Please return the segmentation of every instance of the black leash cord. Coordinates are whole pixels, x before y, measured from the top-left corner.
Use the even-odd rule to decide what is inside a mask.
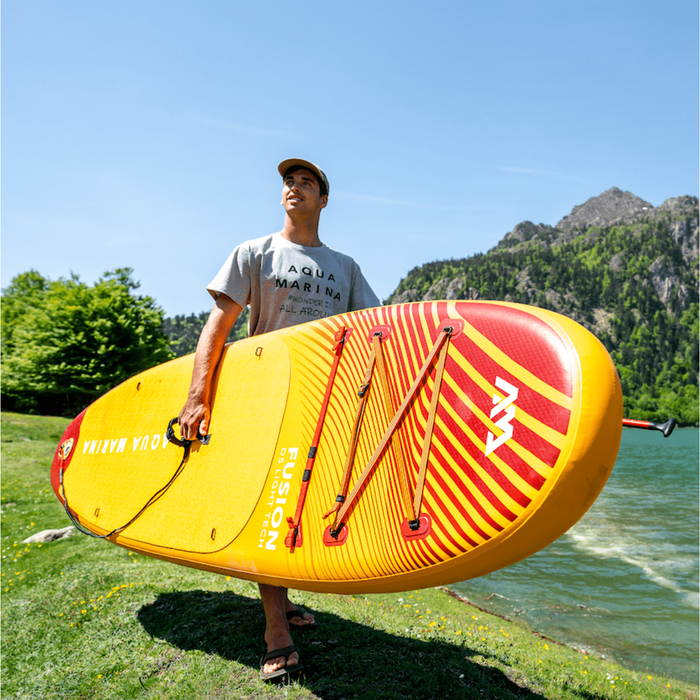
[[[70,511],[65,491],[63,476],[64,472],[63,465],[60,469],[59,474],[60,488],[65,510],[69,518],[78,531],[93,538],[106,539],[124,530],[142,515],[144,511],[154,503],[167,491],[182,472],[189,456],[192,442],[191,440],[179,439],[175,437],[172,425],[179,422],[176,416],[169,423],[166,435],[168,441],[184,448],[184,453],[182,459],[175,472],[167,484],[154,494],[138,512],[125,524],[114,529],[106,535],[98,535],[88,530],[81,525]],[[210,435],[203,436],[198,433],[198,438],[203,445],[209,445]]]

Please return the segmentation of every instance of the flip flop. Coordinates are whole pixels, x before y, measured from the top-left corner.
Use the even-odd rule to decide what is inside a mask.
[[[291,618],[298,617],[304,620],[304,614],[310,612],[300,607],[298,607],[293,610],[286,613],[286,619],[288,620],[290,629],[299,630],[311,630],[316,629],[318,625],[315,620],[310,624],[300,624],[291,622]]]
[[[284,667],[268,673],[264,673],[263,669],[266,662],[279,657],[284,657],[286,661],[291,654],[298,651],[294,645],[291,645],[286,647],[270,651],[263,656],[260,663],[260,676],[263,681],[279,681],[296,674],[304,668],[302,664],[298,663],[294,665]]]

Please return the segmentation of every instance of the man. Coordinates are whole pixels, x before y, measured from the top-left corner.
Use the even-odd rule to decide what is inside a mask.
[[[222,355],[227,336],[242,308],[250,304],[249,335],[256,335],[318,318],[381,305],[353,259],[331,249],[320,242],[318,230],[321,211],[328,203],[329,185],[325,172],[311,162],[299,159],[288,159],[279,164],[278,169],[283,178],[282,205],[286,211],[284,225],[280,233],[239,244],[207,289],[216,301],[198,342],[188,399],[179,416],[181,436],[187,439],[195,439],[198,427],[202,435],[207,435],[211,410],[210,395],[214,373]],[[314,616],[295,607],[288,599],[287,589],[260,583],[260,593],[266,620],[265,639],[268,651],[261,668],[261,676],[268,680],[299,668],[299,655],[293,647],[289,626],[300,628],[314,626]]]

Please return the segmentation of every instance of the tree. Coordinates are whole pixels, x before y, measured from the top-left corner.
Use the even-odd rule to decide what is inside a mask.
[[[209,312],[203,311],[197,315],[193,314],[187,315],[177,315],[173,317],[165,317],[163,325],[163,330],[170,340],[170,346],[177,358],[195,352],[201,332],[209,317]],[[233,342],[248,337],[248,322],[250,314],[250,307],[245,307],[239,315],[227,338],[227,342]]]
[[[9,405],[18,409],[74,415],[97,397],[134,374],[173,358],[168,339],[162,330],[163,312],[151,297],[135,295],[140,283],[132,280],[132,268],[119,268],[105,273],[92,287],[84,283],[73,273],[69,279],[50,281],[33,270],[15,277],[3,292],[2,319],[2,395]]]

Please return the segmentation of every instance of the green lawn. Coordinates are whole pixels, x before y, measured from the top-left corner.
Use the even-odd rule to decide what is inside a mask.
[[[37,531],[70,525],[49,484],[49,469],[54,449],[68,421],[58,418],[2,413],[2,697],[37,700],[94,698],[251,699],[293,698],[348,699],[536,698],[581,700],[631,698],[698,698],[697,687],[631,671],[540,637],[518,623],[492,616],[437,589],[361,597],[299,593],[293,599],[316,611],[320,629],[295,636],[306,674],[290,686],[270,686],[259,680],[263,619],[255,585],[138,556],[106,542],[79,535],[52,543],[25,545],[23,540]]]

